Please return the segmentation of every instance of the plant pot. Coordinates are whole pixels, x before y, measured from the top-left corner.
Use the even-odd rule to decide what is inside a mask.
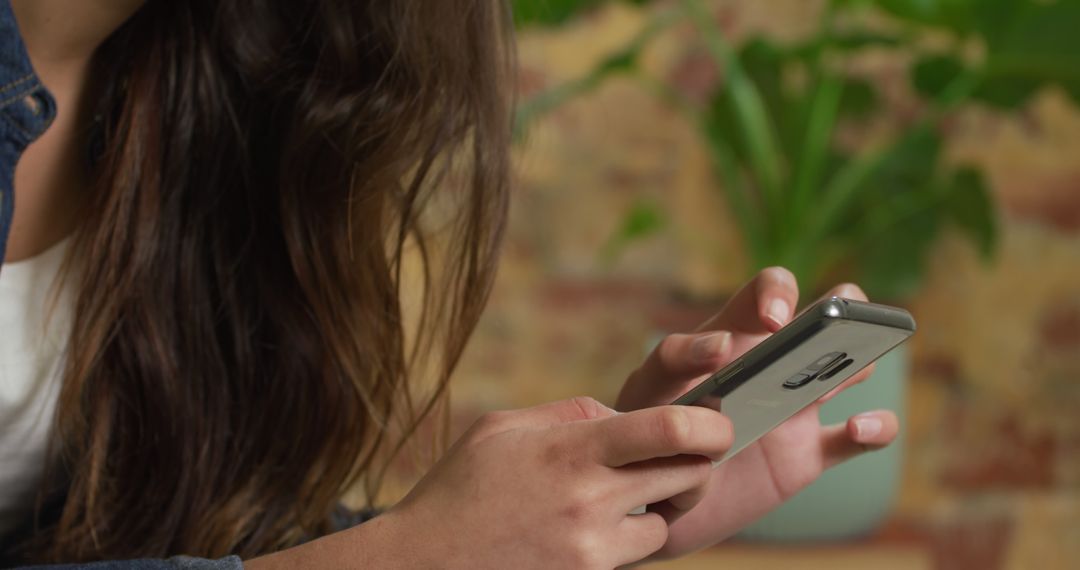
[[[887,448],[852,459],[824,473],[819,479],[790,500],[741,532],[739,537],[750,540],[777,541],[823,541],[855,538],[873,533],[888,516],[898,493],[900,483],[906,387],[909,365],[909,354],[906,345],[901,345],[878,360],[876,371],[870,380],[846,390],[822,406],[821,416],[823,424],[842,422],[852,415],[874,409],[891,409],[900,417],[901,430],[897,440]]]

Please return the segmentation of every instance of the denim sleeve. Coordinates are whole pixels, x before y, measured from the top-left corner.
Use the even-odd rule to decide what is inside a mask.
[[[21,567],[17,570],[30,570],[34,569],[47,570],[243,570],[242,560],[237,556],[230,556],[215,560],[178,556],[166,559],[141,559],[121,561],[109,561],[81,564],[70,564]]]
[[[15,166],[26,147],[40,136],[55,118],[56,110],[55,100],[35,75],[9,0],[0,0],[0,265],[2,265],[15,205],[13,181]]]

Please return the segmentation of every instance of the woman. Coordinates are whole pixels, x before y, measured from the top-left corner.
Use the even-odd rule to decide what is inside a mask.
[[[0,451],[0,542],[8,563],[146,559],[109,568],[609,567],[684,553],[720,541],[810,483],[828,466],[894,439],[897,419],[889,412],[864,413],[842,426],[820,427],[815,408],[800,414],[714,472],[708,465],[731,445],[731,425],[711,409],[662,406],[704,373],[719,367],[789,321],[797,299],[795,279],[779,268],[763,271],[698,333],[671,336],[629,377],[614,411],[586,398],[487,415],[475,424],[402,502],[366,523],[338,507],[343,493],[361,483],[373,493],[384,466],[437,404],[488,293],[506,212],[511,50],[506,7],[489,0],[310,0],[100,0],[0,0],[0,251],[0,311],[4,333]],[[402,283],[405,270],[423,277],[422,303],[406,302]],[[420,370],[436,370],[437,388],[420,395],[409,388]],[[653,505],[646,515],[625,514],[641,503]],[[858,288],[846,286],[833,292],[860,298]]]

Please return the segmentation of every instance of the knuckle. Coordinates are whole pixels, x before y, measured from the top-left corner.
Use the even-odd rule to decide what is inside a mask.
[[[602,519],[604,506],[610,503],[600,487],[591,483],[578,483],[563,493],[561,507],[558,511],[558,515],[568,529],[580,530],[590,528],[595,521]]]
[[[596,512],[599,505],[603,504],[603,495],[595,486],[589,485],[578,485],[570,494],[569,507],[575,514],[579,516],[578,520],[584,519]]]
[[[580,530],[571,538],[568,553],[569,562],[573,568],[593,569],[603,567],[603,554],[604,542],[596,531],[586,530]]]
[[[658,342],[641,366],[634,371],[631,375],[645,381],[649,381],[661,376],[665,376],[670,369],[686,357],[686,350],[689,345],[688,338],[692,335],[673,333],[665,336]]]
[[[603,415],[603,405],[593,398],[585,396],[572,397],[568,402],[569,405],[577,409],[580,414],[580,419],[585,420],[594,419]]]
[[[724,452],[730,449],[734,444],[735,439],[734,428],[734,424],[727,415],[717,414],[717,421],[718,423],[716,431],[718,444]]]
[[[654,352],[659,358],[665,358],[673,354],[681,345],[688,335],[674,333],[666,335],[658,344]]]
[[[508,412],[496,411],[484,413],[474,422],[470,431],[470,441],[476,441],[488,437],[498,432],[503,424],[505,423]]]
[[[657,429],[662,442],[668,446],[675,448],[679,448],[688,444],[691,438],[692,430],[692,424],[688,412],[681,406],[665,406],[657,417]]]

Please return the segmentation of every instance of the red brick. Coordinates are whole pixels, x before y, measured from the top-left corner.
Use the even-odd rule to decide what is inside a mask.
[[[1019,219],[1033,220],[1070,234],[1080,232],[1080,170],[1059,176],[1034,182],[1026,180],[1023,188],[1004,189],[1000,194],[1005,211]]]
[[[703,104],[707,102],[720,80],[719,71],[713,59],[705,51],[694,51],[683,57],[675,66],[670,73],[668,79],[679,92],[695,103]]]
[[[539,94],[548,88],[548,80],[547,76],[542,70],[524,65],[520,65],[517,74],[517,83],[518,97],[522,100],[526,100]]]
[[[621,280],[554,280],[545,284],[540,295],[540,301],[546,310],[579,311],[587,307],[622,304],[629,310],[640,310],[641,306],[655,299],[659,293],[657,286],[648,282]]]
[[[951,411],[947,413],[943,432],[945,455],[940,481],[947,487],[964,492],[989,490],[1048,489],[1054,485],[1057,444],[1053,433],[1026,429],[1019,417],[1007,416],[991,421],[984,429],[971,425],[972,419],[963,406],[954,404]]]
[[[932,548],[935,568],[943,570],[994,570],[1002,567],[1014,526],[1011,518],[1002,514],[992,515],[965,516],[934,529],[932,540]]]
[[[726,302],[725,298],[707,299],[697,299],[678,294],[673,294],[659,300],[651,309],[649,313],[649,320],[653,328],[658,331],[670,333],[677,332],[686,332],[694,330],[721,310]]]
[[[1039,333],[1042,347],[1048,349],[1066,350],[1067,351],[1080,349],[1080,305],[1074,302],[1063,301],[1050,303],[1053,308],[1045,314],[1040,324]]]
[[[907,545],[920,545],[929,546],[933,545],[932,533],[927,530],[925,521],[904,517],[895,517],[886,521],[874,534],[867,537],[867,541],[876,544]]]
[[[950,384],[958,384],[961,378],[960,366],[955,356],[945,353],[931,352],[929,353],[917,353],[913,362],[914,378],[931,378],[935,381],[944,381]]]
[[[994,570],[1003,566],[1009,543],[1013,535],[1014,523],[1010,514],[1002,509],[982,509],[975,505],[964,505],[957,511],[942,519],[932,521],[912,518],[899,518],[888,521],[878,532],[867,538],[868,543],[910,546],[920,546],[931,552],[934,568],[940,570]]]

